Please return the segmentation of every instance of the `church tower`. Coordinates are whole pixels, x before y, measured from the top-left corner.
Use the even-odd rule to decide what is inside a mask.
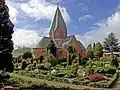
[[[50,28],[49,37],[51,37],[53,39],[62,39],[67,36],[67,28],[65,24],[64,20],[60,11],[59,7],[57,7],[54,18],[53,17],[53,21]]]

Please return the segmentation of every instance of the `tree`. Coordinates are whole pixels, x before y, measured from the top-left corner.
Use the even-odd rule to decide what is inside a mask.
[[[113,66],[118,67],[119,66],[118,62],[119,63],[117,59],[117,57],[112,55],[112,59],[111,63]]]
[[[119,42],[118,44],[118,39],[116,39],[115,35],[112,33],[110,33],[106,39],[105,37],[105,41],[102,43],[104,43],[103,46],[106,51],[111,52],[118,52],[119,50],[119,45],[118,47]]]
[[[93,53],[93,49],[91,44],[90,43],[87,47],[87,57],[93,59],[94,55]]]
[[[22,56],[23,59],[32,58],[33,58],[32,55],[32,53],[28,51],[26,51]]]
[[[75,50],[73,46],[72,45],[68,45],[67,50],[67,65],[71,64],[72,63],[72,59],[75,54]]]
[[[21,69],[23,70],[27,67],[27,63],[26,60],[23,60],[21,64]]]
[[[47,48],[47,53],[49,50],[51,54],[52,53],[56,58],[56,48],[55,44],[53,40],[51,40],[48,45]]]
[[[103,48],[101,44],[101,42],[100,44],[99,42],[95,44],[94,51],[94,57],[97,57],[95,58],[100,59],[101,56],[102,58],[103,54]]]
[[[48,52],[47,56],[46,61],[52,65],[50,66],[55,66],[57,63],[57,61],[53,54],[50,52]]]
[[[12,53],[13,48],[13,44],[12,37],[14,25],[12,23],[9,18],[9,10],[5,2],[5,0],[0,0],[0,68],[1,70],[5,70],[9,72],[12,72],[13,70],[12,56],[11,52]]]

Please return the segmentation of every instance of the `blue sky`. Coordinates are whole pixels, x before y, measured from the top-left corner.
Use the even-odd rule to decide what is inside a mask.
[[[120,39],[120,34],[119,36],[120,30],[120,0],[8,0],[7,3],[9,10],[11,20],[14,24],[15,25],[13,37],[13,40],[15,44],[15,46],[30,46],[34,47],[40,40],[43,36],[48,36],[49,28],[50,25],[55,12],[56,6],[58,2],[59,4],[59,6],[63,16],[67,25],[68,35],[75,35],[78,40],[79,40],[86,46],[91,43],[95,42],[99,42],[98,41],[102,43],[105,37],[111,32],[115,33],[116,37]]]

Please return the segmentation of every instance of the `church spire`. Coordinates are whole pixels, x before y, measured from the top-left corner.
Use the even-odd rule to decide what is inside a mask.
[[[49,34],[51,38],[62,38],[66,36],[67,36],[67,30],[64,20],[60,11],[59,6],[57,6],[57,7],[54,18],[53,17],[53,21],[51,25]]]

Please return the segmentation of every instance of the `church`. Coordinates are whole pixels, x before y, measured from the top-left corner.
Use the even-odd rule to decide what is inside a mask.
[[[43,37],[35,48],[33,48],[34,57],[38,57],[42,56],[44,60],[47,52],[47,47],[50,41],[53,40],[56,47],[57,48],[56,53],[56,58],[59,60],[66,58],[67,58],[67,50],[66,46],[70,45],[74,46],[75,51],[76,55],[79,55],[79,53],[81,57],[85,58],[86,56],[86,52],[85,48],[81,42],[79,41],[77,41],[76,37],[74,35],[70,36],[67,35],[67,28],[63,18],[60,10],[59,7],[57,7],[53,20],[50,27],[49,33],[49,37],[45,37],[45,36]]]

